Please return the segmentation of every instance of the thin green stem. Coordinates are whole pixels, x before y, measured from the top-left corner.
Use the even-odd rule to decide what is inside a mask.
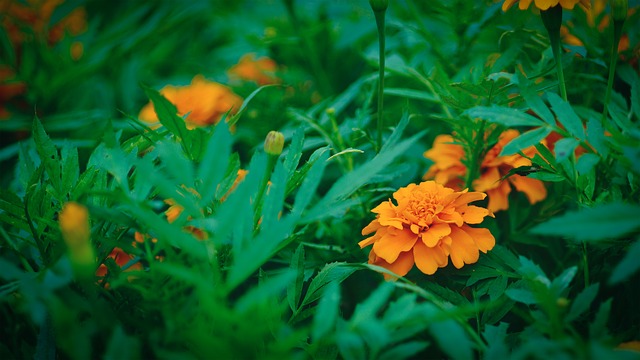
[[[374,11],[379,41],[379,75],[377,99],[377,138],[378,152],[382,147],[383,116],[383,105],[385,66],[385,17],[386,11]]]
[[[560,34],[560,29],[562,21],[562,6],[557,5],[545,11],[541,11],[541,17],[544,25],[547,30],[549,37],[554,58],[556,64],[556,68],[558,79],[558,84],[561,96],[564,101],[567,101],[567,94],[562,63],[562,52]]]
[[[583,269],[584,283],[584,287],[587,288],[590,284],[589,268],[588,259],[588,253],[587,246],[586,242],[582,242],[582,251]]]
[[[622,29],[624,24],[624,20],[614,20],[614,24],[613,41],[611,44],[610,53],[610,62],[608,80],[603,109],[602,118],[603,124],[606,120],[608,115],[608,110],[609,104],[611,100],[612,90],[616,67],[617,65],[618,53],[617,51],[622,33]]]

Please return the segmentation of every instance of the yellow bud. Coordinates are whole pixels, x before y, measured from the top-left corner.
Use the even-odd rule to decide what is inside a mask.
[[[627,16],[628,6],[628,0],[610,0],[610,4],[612,11],[612,16],[614,20],[625,20]]]
[[[81,247],[89,242],[90,238],[90,233],[89,216],[87,208],[84,206],[74,202],[69,202],[64,204],[63,208],[58,217],[60,229],[64,240],[66,244],[69,248],[74,248]]]
[[[265,138],[264,149],[267,154],[276,156],[281,154],[284,146],[284,135],[280,132],[274,131],[270,131]]]
[[[387,9],[388,5],[388,0],[369,0],[370,5],[373,11],[376,12],[384,11]]]

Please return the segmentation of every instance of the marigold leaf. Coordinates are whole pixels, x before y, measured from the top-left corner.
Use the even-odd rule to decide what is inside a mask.
[[[488,345],[484,355],[484,359],[505,359],[511,357],[506,343],[507,332],[509,324],[502,322],[497,326],[489,325],[485,325],[485,328],[482,334]]]
[[[305,253],[303,244],[299,244],[294,253],[291,260],[290,268],[295,270],[297,274],[295,282],[291,282],[287,289],[287,299],[291,310],[295,312],[298,308],[298,305],[301,299],[302,293],[302,289],[304,281],[304,261]]]
[[[571,322],[577,319],[581,315],[589,309],[593,301],[597,295],[599,290],[599,284],[597,283],[595,284],[591,284],[578,294],[572,303],[568,314],[565,319],[567,322]]]
[[[462,327],[455,320],[444,320],[446,321],[436,322],[429,327],[429,331],[438,344],[440,349],[452,359],[472,359],[473,357],[472,344]]]
[[[623,259],[617,264],[613,271],[609,280],[609,284],[617,284],[629,278],[633,274],[639,270],[640,270],[640,261],[637,260],[640,259],[640,241],[635,241],[627,250],[627,252]]]
[[[526,103],[530,108],[534,112],[544,120],[548,124],[553,126],[557,125],[554,116],[542,99],[536,92],[536,91],[529,86],[524,86],[521,91],[521,93]],[[526,77],[522,76],[518,73],[518,77],[521,85],[523,81],[526,81]]]
[[[206,206],[210,203],[216,193],[218,185],[221,183],[229,164],[232,144],[232,138],[228,127],[223,121],[216,126],[213,134],[207,143],[205,151],[197,172],[197,178],[202,181],[201,186],[197,189],[201,197],[200,206]],[[226,192],[221,195],[224,196]]]
[[[341,297],[340,288],[337,282],[330,282],[325,288],[318,304],[313,321],[311,333],[313,341],[316,342],[331,331],[335,326],[339,311],[339,305]]]
[[[428,347],[431,343],[424,341],[411,341],[399,345],[395,345],[390,349],[382,353],[378,358],[380,360],[387,360],[406,359],[411,358],[421,351]]]
[[[556,93],[547,93],[547,98],[551,106],[559,121],[571,135],[581,140],[585,139],[584,125],[569,103],[562,100]]]
[[[531,229],[532,233],[543,235],[559,236],[568,238],[579,241],[595,241],[615,239],[627,234],[636,229],[640,228],[640,222],[637,221],[637,216],[640,212],[640,206],[632,204],[618,203],[610,203],[579,211],[569,212],[561,216],[552,219]]]
[[[366,359],[366,351],[364,342],[360,336],[355,333],[349,332],[341,332],[337,334],[336,340],[341,356],[346,360],[362,360]]]
[[[184,119],[177,115],[178,112],[176,106],[168,100],[156,90],[146,86],[142,85],[142,87],[146,94],[153,104],[154,109],[160,122],[164,127],[181,141],[185,142],[188,141],[188,131]]]
[[[574,138],[564,138],[557,141],[554,149],[556,154],[556,158],[557,162],[562,162],[569,158],[574,152],[574,151],[579,144],[578,140]]]
[[[541,120],[533,116],[512,108],[493,106],[489,107],[479,106],[470,109],[466,111],[466,114],[472,118],[479,118],[508,127],[527,126],[534,126],[538,127],[545,126],[545,123]]]
[[[248,291],[239,299],[235,303],[234,309],[241,313],[246,312],[257,305],[264,302],[268,299],[272,299],[278,297],[291,281],[295,280],[295,272],[289,269],[286,269],[277,275],[269,277],[258,285],[252,288]]]
[[[589,326],[589,331],[590,339],[596,340],[597,339],[605,339],[609,337],[609,331],[607,325],[609,318],[611,310],[612,303],[612,299],[608,299],[600,306],[593,321]]]
[[[353,273],[360,269],[350,266],[347,263],[335,262],[325,265],[323,268],[313,279],[310,284],[306,294],[300,306],[302,307],[309,304],[318,299],[319,299],[324,289],[329,283],[334,282],[340,283],[343,281]]]
[[[595,118],[590,118],[587,123],[587,140],[590,145],[604,158],[608,157],[609,151],[609,147],[608,147],[604,129],[601,122]]]
[[[600,160],[600,157],[594,154],[584,154],[576,161],[576,169],[580,175],[588,174]]]
[[[515,138],[505,145],[500,154],[502,156],[511,155],[517,153],[526,149],[533,145],[540,143],[541,140],[545,138],[551,133],[552,129],[546,126],[544,126],[526,132]]]
[[[44,129],[37,116],[34,119],[32,129],[37,152],[40,157],[49,178],[54,189],[60,193],[61,189],[60,158],[57,149]]]
[[[354,314],[349,322],[355,326],[359,323],[371,318],[375,318],[380,309],[384,306],[394,290],[393,283],[386,282],[381,285],[363,302],[357,305]]]

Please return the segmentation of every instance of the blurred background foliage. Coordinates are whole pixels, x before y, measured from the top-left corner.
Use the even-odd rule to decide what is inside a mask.
[[[621,45],[610,118],[625,132],[604,145],[598,165],[571,179],[569,158],[547,183],[548,199],[532,206],[519,192],[510,196],[510,209],[485,222],[499,245],[473,266],[443,268],[429,278],[416,271],[390,286],[366,262],[366,252],[358,248],[362,229],[374,217],[369,211],[398,188],[420,180],[433,161],[422,156],[440,133],[478,133],[478,122],[467,121],[482,106],[530,110],[529,95],[556,92],[554,62],[545,30],[535,10],[501,12],[502,1],[391,1],[387,12],[385,102],[385,150],[378,155],[374,135],[378,48],[374,17],[367,0],[122,1],[0,0],[0,182],[2,186],[1,307],[3,355],[18,357],[122,357],[205,357],[215,350],[223,357],[378,358],[436,357],[467,358],[634,358],[634,354],[612,348],[640,337],[638,300],[637,231],[633,216],[638,210],[639,100],[640,1],[632,0]],[[560,115],[573,114],[586,122],[602,112],[610,43],[609,8],[596,0],[590,12],[564,11],[563,56],[571,107]],[[182,134],[179,127],[150,131],[139,112],[151,101],[162,102],[155,90],[189,85],[197,75],[220,84],[247,101],[228,115],[234,126],[202,127]],[[100,285],[78,282],[66,254],[56,220],[63,203],[72,200],[86,204],[92,216],[92,238],[99,258],[109,275]],[[288,144],[274,170],[260,148],[268,131],[281,130]],[[249,58],[272,60],[276,67],[266,72],[267,80],[246,80],[232,70]],[[605,218],[604,225],[631,230],[580,232],[587,220]],[[273,187],[262,206],[250,202],[268,177]],[[167,221],[170,198],[184,208],[174,223]],[[250,176],[225,200],[241,169],[249,169]],[[192,238],[206,230],[217,252]],[[587,242],[591,283],[583,272]],[[497,140],[476,141],[484,152]],[[128,258],[109,257],[117,246]],[[164,121],[175,121],[175,114],[157,114]],[[609,213],[626,213],[626,217],[606,220]],[[144,233],[159,240],[135,242]],[[258,225],[261,220],[270,223],[270,234]],[[585,203],[595,207],[591,213],[581,212]],[[128,276],[133,264],[145,269]],[[248,246],[262,240],[264,249]]]

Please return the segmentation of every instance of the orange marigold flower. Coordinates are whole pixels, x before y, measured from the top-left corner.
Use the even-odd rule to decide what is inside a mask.
[[[465,264],[475,263],[479,257],[479,251],[486,252],[494,247],[495,239],[488,229],[471,227],[466,224],[480,224],[486,216],[494,216],[489,210],[468,203],[484,199],[486,195],[479,192],[455,191],[433,181],[428,181],[418,184],[411,184],[406,187],[398,189],[393,195],[397,205],[390,200],[382,203],[372,210],[378,216],[362,230],[363,236],[375,232],[372,236],[358,243],[363,248],[373,244],[369,257],[369,263],[383,267],[401,276],[405,276],[415,264],[421,272],[430,275],[435,273],[437,269],[447,266],[449,257],[456,268],[460,268]]]
[[[510,176],[504,181],[499,180],[512,169],[523,166],[531,166],[531,161],[518,154],[506,156],[499,156],[504,146],[519,135],[518,130],[507,130],[501,134],[497,143],[488,151],[483,160],[480,168],[481,174],[479,178],[473,181],[473,189],[477,191],[486,192],[489,198],[488,209],[493,212],[509,209],[508,196],[511,191],[511,185],[525,194],[531,204],[536,203],[546,198],[547,193],[543,183],[539,180],[517,175]],[[423,178],[428,179],[433,179],[437,182],[457,190],[462,189],[462,178],[467,174],[467,168],[462,162],[465,156],[463,145],[455,143],[452,135],[439,135],[435,140],[432,148],[423,154],[434,162]],[[533,146],[522,151],[528,157],[533,157],[536,151]]]
[[[134,256],[126,253],[122,248],[116,247],[110,253],[107,258],[112,258],[116,263],[119,267],[123,267],[133,259],[134,259]],[[101,264],[96,271],[96,276],[100,277],[104,277],[107,273],[108,270],[105,264]],[[126,271],[141,270],[142,268],[140,262],[137,262],[125,270]]]
[[[256,54],[252,53],[243,55],[237,64],[231,67],[227,72],[229,78],[233,80],[252,81],[256,82],[259,86],[280,83],[280,79],[275,76],[277,65],[274,60],[266,57],[255,58]]]
[[[528,9],[532,1],[538,9],[543,10],[547,10],[552,7],[559,5],[566,9],[573,9],[576,4],[579,3],[586,8],[590,8],[590,0],[527,0],[505,0],[502,7],[502,11],[506,11],[517,2],[519,6],[520,10],[524,10]]]
[[[186,86],[175,86],[169,85],[160,90],[161,94],[176,106],[179,116],[184,117],[188,128],[212,125],[216,124],[225,113],[229,111],[235,112],[239,109],[243,102],[242,98],[234,93],[227,87],[221,84],[207,80],[201,75],[196,75],[192,80],[191,84]],[[152,103],[150,101],[139,113],[140,120],[159,126],[158,122],[158,118]]]

